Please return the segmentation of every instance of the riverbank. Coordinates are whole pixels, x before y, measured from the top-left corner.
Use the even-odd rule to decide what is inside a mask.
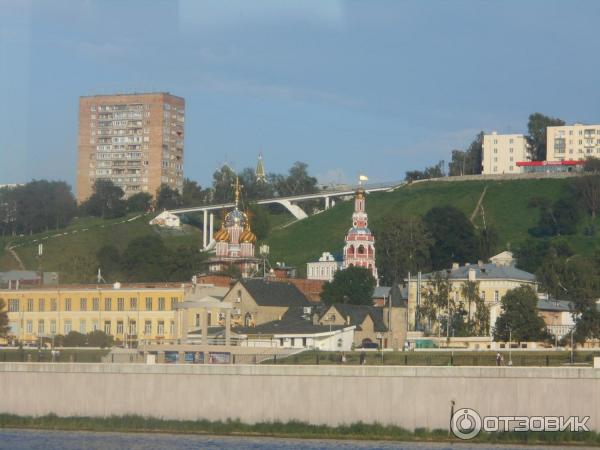
[[[451,436],[447,430],[416,429],[413,433],[400,427],[358,423],[333,427],[322,425],[315,425],[299,422],[268,422],[253,424],[245,424],[239,421],[205,421],[167,420],[137,416],[109,417],[103,418],[81,417],[59,417],[55,415],[49,415],[37,417],[29,417],[6,414],[0,414],[0,428],[14,429],[141,433],[159,433],[201,435],[267,437],[304,439],[335,439],[369,441],[440,442],[466,442]],[[506,432],[504,433],[483,433],[468,442],[475,443],[533,445],[563,445],[600,446],[600,433],[590,432]]]

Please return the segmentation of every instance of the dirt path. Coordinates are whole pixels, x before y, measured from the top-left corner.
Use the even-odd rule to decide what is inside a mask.
[[[470,217],[470,221],[473,222],[478,212],[481,207],[482,203],[488,188],[488,185],[486,185],[483,190],[479,198],[475,208],[472,213]]]
[[[18,255],[14,250],[13,248],[9,246],[11,244],[9,244],[5,247],[5,251],[7,251],[13,258],[17,263],[19,267],[20,270],[26,270],[24,265],[22,261]]]

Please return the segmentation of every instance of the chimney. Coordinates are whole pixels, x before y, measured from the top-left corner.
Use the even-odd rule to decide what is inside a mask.
[[[469,268],[468,273],[468,280],[471,281],[475,281],[476,279],[476,270],[473,268]]]
[[[457,262],[453,262],[452,265],[452,270],[455,270],[459,268],[459,263]]]
[[[478,266],[481,267],[483,266],[483,262],[482,260],[478,260]]]
[[[350,316],[348,316],[350,315],[346,316],[346,325],[350,325],[351,323]]]
[[[312,316],[312,321],[313,325],[319,325],[319,317],[317,313],[314,313]]]

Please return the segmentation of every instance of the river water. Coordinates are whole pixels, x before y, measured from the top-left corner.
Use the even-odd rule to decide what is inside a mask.
[[[550,447],[534,447],[481,445],[465,444],[381,442],[340,441],[336,440],[316,440],[265,438],[157,434],[74,432],[2,429],[0,433],[0,449],[15,450],[119,450],[123,449],[140,450],[195,450],[199,449],[206,450],[226,449],[231,450],[371,450],[389,450],[393,449],[406,450],[456,450],[460,449],[481,450],[545,449]],[[551,449],[556,450],[558,446]]]

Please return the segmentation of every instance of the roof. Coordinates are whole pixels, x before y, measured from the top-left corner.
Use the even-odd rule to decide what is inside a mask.
[[[545,299],[539,299],[537,305],[537,310],[554,311],[573,311],[573,306],[572,302],[563,300]]]
[[[348,325],[328,325],[314,324],[310,314],[304,315],[304,307],[290,307],[282,317],[281,320],[274,321],[251,327],[237,327],[232,330],[237,334],[253,335],[262,334],[268,335],[279,334],[316,334],[340,330],[348,327]]]
[[[469,264],[453,269],[448,269],[449,280],[467,280],[469,277],[469,270],[475,270],[476,280],[486,279],[508,279],[526,281],[531,282],[535,281],[535,275],[512,266],[502,265],[498,265],[491,263],[484,264]],[[423,275],[424,278],[431,278],[434,273],[428,273]]]
[[[240,282],[259,306],[279,306],[283,307],[298,306],[310,306],[311,304],[304,295],[294,284],[286,282],[268,281],[261,279],[245,279]]]
[[[374,324],[374,330],[380,332],[387,331],[387,328],[383,321],[383,308],[365,305],[358,305],[338,303],[330,305],[333,307],[341,314],[345,320],[348,316],[350,319],[350,324],[358,326],[362,324],[367,316],[370,316]]]
[[[392,287],[386,286],[376,286],[374,290],[372,297],[373,298],[383,298],[388,296],[390,292],[391,288]]]
[[[41,278],[39,272],[33,271],[14,270],[10,270],[5,272],[0,272],[0,281],[6,281],[13,280],[11,281],[20,280],[38,280]]]

